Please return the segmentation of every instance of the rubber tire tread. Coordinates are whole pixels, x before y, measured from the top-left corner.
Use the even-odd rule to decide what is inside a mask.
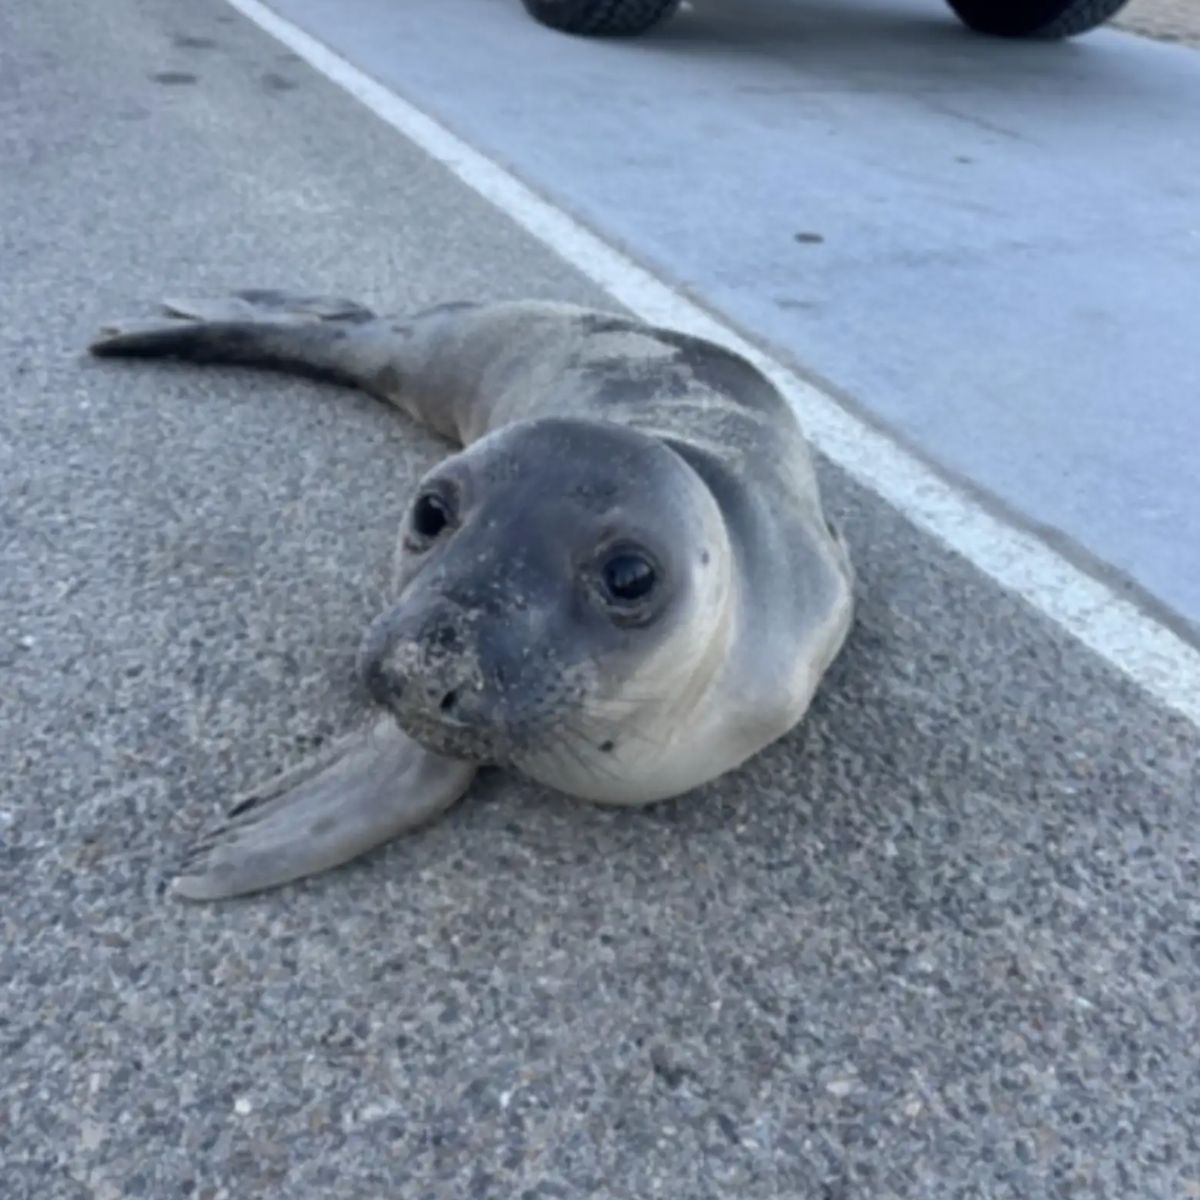
[[[1125,7],[1129,0],[1062,0],[1058,3],[1048,2],[1037,5],[1023,2],[1028,14],[1016,14],[1013,10],[1022,8],[1022,0],[947,0],[948,4],[963,23],[977,32],[1006,37],[1019,37],[1052,40],[1074,37],[1103,25]]]
[[[541,0],[523,0],[525,8],[539,22],[562,31],[587,36],[637,36],[671,16],[680,4],[682,0],[585,0],[581,2],[558,4],[545,3]]]

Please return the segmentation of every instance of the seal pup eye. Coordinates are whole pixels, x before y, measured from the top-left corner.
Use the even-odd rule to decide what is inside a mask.
[[[600,589],[604,600],[614,616],[627,619],[641,615],[659,582],[657,566],[648,555],[636,549],[622,548],[609,553],[601,562],[599,574]]]
[[[620,552],[610,557],[604,564],[603,575],[606,590],[612,599],[626,603],[636,602],[648,596],[655,586],[656,574],[653,564],[644,556],[631,552]]]
[[[418,546],[432,542],[454,523],[455,516],[453,506],[449,498],[437,492],[425,492],[418,497],[413,506],[411,514],[411,528]]]

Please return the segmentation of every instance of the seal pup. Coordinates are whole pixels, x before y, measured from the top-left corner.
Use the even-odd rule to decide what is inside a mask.
[[[353,301],[249,289],[226,298],[166,301],[160,317],[109,323],[89,348],[93,355],[167,358],[271,368],[361,388],[462,447],[420,480],[401,529],[391,603],[365,634],[358,660],[374,716],[316,759],[255,789],[190,851],[172,887],[186,899],[215,899],[264,889],[333,867],[429,820],[458,800],[481,765],[506,766],[567,795],[607,805],[640,805],[680,795],[738,766],[799,722],[852,625],[853,571],[843,539],[824,514],[808,445],[790,405],[750,362],[713,342],[613,313],[552,302],[453,303],[401,318],[379,316]]]

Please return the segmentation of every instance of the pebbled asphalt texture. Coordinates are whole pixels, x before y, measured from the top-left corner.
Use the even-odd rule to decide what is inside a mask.
[[[219,1],[110,0],[0,7],[0,965],[0,1162],[4,1200],[458,1197],[1021,1198],[1179,1200],[1200,1195],[1200,818],[1199,737],[1047,623],[827,469],[828,507],[846,527],[860,572],[860,621],[805,723],[742,770],[688,797],[641,812],[602,812],[492,773],[444,820],[349,867],[284,890],[219,906],[188,906],[161,893],[177,854],[238,792],[346,726],[357,704],[352,652],[384,589],[393,534],[416,473],[442,450],[398,416],[353,393],[246,372],[89,362],[81,348],[105,317],[139,312],[164,293],[261,285],[337,291],[400,309],[463,296],[541,295],[604,303],[591,286]]]
[[[1133,0],[1119,14],[1114,23],[1119,27],[1148,37],[1200,47],[1200,8],[1191,0]]]

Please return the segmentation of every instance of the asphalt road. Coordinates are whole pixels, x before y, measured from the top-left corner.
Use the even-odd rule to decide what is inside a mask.
[[[859,563],[860,622],[804,725],[738,773],[690,797],[639,813],[603,813],[494,774],[443,821],[344,870],[246,902],[199,908],[165,899],[161,887],[184,843],[241,789],[344,727],[356,707],[352,651],[383,590],[393,532],[414,475],[439,449],[395,414],[349,393],[255,374],[90,362],[79,353],[98,322],[172,292],[256,284],[335,290],[400,308],[466,295],[541,295],[604,303],[596,290],[219,0],[194,0],[185,18],[166,0],[0,7],[0,746],[0,1157],[4,1200],[638,1197],[1177,1199],[1200,1195],[1200,873],[1200,734],[828,467],[821,477]]]

